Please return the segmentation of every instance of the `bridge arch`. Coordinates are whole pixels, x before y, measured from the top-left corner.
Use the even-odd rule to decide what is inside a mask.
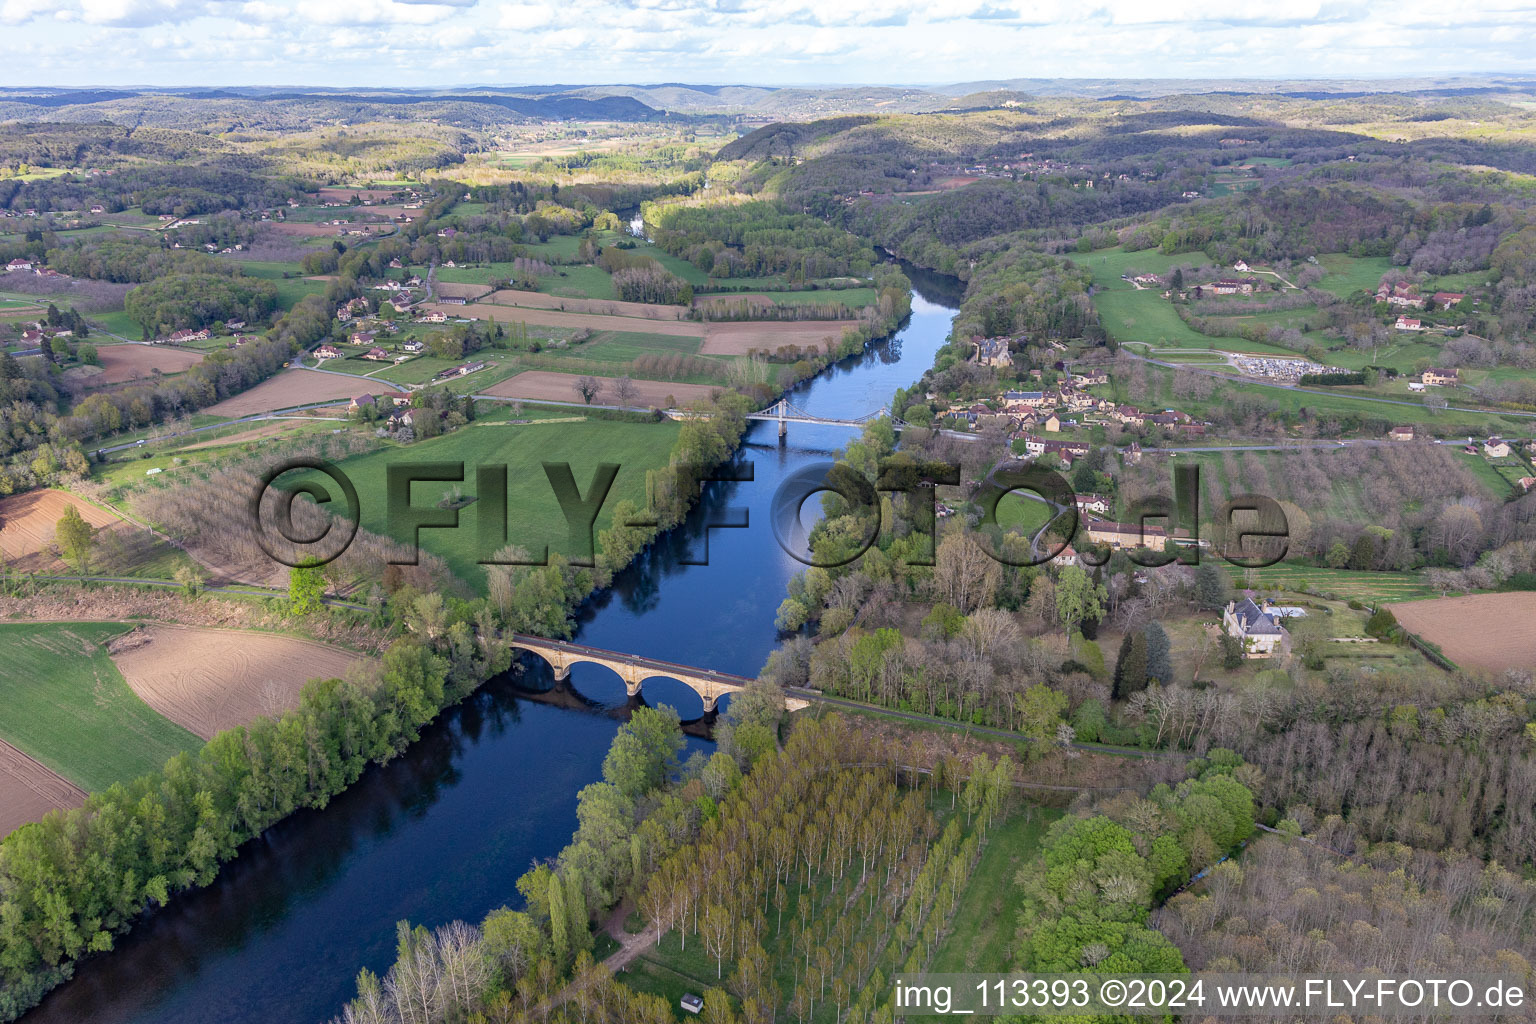
[[[720,697],[741,691],[749,681],[742,677],[595,648],[584,645],[524,635],[514,635],[509,641],[510,648],[531,652],[549,664],[557,682],[568,679],[571,667],[577,664],[595,664],[610,669],[624,681],[628,695],[632,697],[639,694],[646,680],[658,678],[674,679],[687,686],[700,696],[706,713],[714,712]]]

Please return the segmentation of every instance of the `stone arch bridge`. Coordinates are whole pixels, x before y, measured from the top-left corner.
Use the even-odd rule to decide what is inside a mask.
[[[694,690],[702,698],[705,713],[714,712],[719,697],[741,691],[752,681],[746,677],[569,642],[522,634],[512,634],[510,647],[535,653],[550,665],[557,681],[568,679],[571,666],[582,663],[601,665],[616,673],[625,683],[629,696],[638,695],[646,679],[662,677],[675,679]],[[793,711],[809,706],[809,702],[798,698],[787,697],[786,708]]]

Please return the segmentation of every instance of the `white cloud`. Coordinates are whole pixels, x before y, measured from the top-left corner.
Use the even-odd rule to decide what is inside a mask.
[[[782,0],[350,0],[0,0],[0,21],[52,84],[303,84],[455,85],[472,83],[670,80],[757,84],[848,83],[939,83],[1022,77],[1178,77],[1426,74],[1493,69],[1536,72],[1529,41],[1536,27],[1534,0],[1474,0],[1449,16],[1442,0],[1400,0],[1387,21],[1369,0],[1273,0],[1263,5],[1233,6],[1229,0]],[[81,23],[98,26],[105,39],[86,38]]]

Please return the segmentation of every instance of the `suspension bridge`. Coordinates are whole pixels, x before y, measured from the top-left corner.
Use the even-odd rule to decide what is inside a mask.
[[[883,407],[861,417],[850,419],[817,416],[807,412],[792,404],[786,399],[782,398],[767,408],[747,415],[745,419],[762,422],[777,422],[779,426],[779,437],[787,436],[788,423],[799,423],[847,427],[861,429],[869,422],[890,412],[888,407]]]

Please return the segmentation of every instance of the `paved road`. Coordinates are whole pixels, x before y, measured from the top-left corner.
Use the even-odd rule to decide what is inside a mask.
[[[155,442],[196,434],[233,425],[277,419],[291,418],[288,414],[308,410],[333,407],[346,404],[340,400],[329,400],[285,408],[190,428],[149,439]],[[94,454],[109,454],[124,450],[147,446],[135,441],[121,444],[91,450]]]

